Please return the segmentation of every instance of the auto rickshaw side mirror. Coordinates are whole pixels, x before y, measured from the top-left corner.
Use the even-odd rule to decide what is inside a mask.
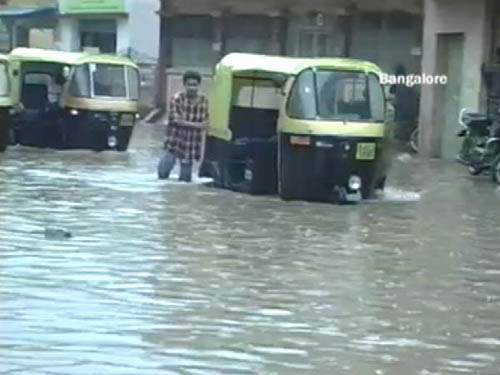
[[[70,68],[67,66],[65,66],[62,70],[62,79],[63,77],[64,81],[67,81],[69,79],[70,73]]]
[[[277,88],[276,91],[277,89],[277,94],[284,97],[286,96],[286,90],[284,85],[282,86]]]

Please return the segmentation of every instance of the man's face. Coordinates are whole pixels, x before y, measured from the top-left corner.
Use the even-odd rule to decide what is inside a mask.
[[[185,84],[185,88],[186,92],[189,97],[195,97],[198,95],[199,91],[199,82],[195,79],[188,79]]]

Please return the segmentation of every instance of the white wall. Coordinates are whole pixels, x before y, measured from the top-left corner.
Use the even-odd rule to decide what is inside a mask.
[[[78,51],[80,46],[79,39],[79,30],[78,19],[71,17],[59,17],[58,24],[56,30],[56,48],[60,50],[67,51]]]
[[[116,49],[117,52],[120,53],[127,50],[131,45],[131,35],[134,32],[130,28],[130,22],[129,18],[124,17],[116,19],[117,30]]]
[[[142,54],[152,57],[153,59],[157,59],[158,55],[160,28],[160,20],[159,16],[156,12],[159,8],[159,0],[127,0],[127,5],[129,13],[129,20],[130,34],[129,39],[130,43],[130,47]]]
[[[488,46],[489,31],[487,0],[425,0],[425,9],[422,72],[429,74],[437,74],[437,42],[439,33],[464,33],[465,37],[463,56],[463,72],[461,101],[461,107],[470,107],[478,111],[481,103],[481,89],[482,85],[480,69],[483,62],[487,60],[489,52]],[[439,157],[438,145],[433,140],[440,138],[441,126],[437,124],[435,111],[436,95],[436,87],[423,85],[421,91],[420,122],[421,138],[420,136],[421,152],[424,156]]]

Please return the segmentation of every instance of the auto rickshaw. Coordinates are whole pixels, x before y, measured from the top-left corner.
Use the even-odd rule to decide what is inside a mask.
[[[8,73],[9,68],[8,65],[8,60],[6,56],[0,54],[0,152],[4,152],[8,146],[9,134],[9,119],[11,114],[12,106],[12,102],[10,96],[10,81]]]
[[[301,200],[346,203],[373,197],[376,189],[384,189],[389,160],[386,150],[389,130],[385,123],[386,109],[385,93],[379,81],[380,68],[371,63],[357,60],[334,58],[301,59],[248,54],[229,54],[215,68],[209,100],[210,118],[204,160],[199,175],[213,178],[216,187],[257,194],[279,194],[283,200]]]
[[[23,109],[12,121],[14,143],[28,146],[61,149],[89,148],[98,151],[113,149],[123,152],[127,149],[138,114],[139,87],[140,83],[138,68],[130,59],[116,56],[84,53],[76,53],[26,48],[16,48],[9,54],[9,61],[11,66],[13,87],[12,98],[15,102],[19,102]]]

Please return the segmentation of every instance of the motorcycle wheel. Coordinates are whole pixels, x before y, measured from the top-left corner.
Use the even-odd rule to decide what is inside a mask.
[[[500,184],[500,159],[498,159],[494,162],[493,166],[492,177],[494,182],[495,182],[498,184]]]
[[[481,172],[481,170],[475,166],[474,165],[470,165],[468,169],[469,169],[469,173],[474,176],[476,176],[480,174]]]
[[[419,148],[418,145],[419,133],[419,129],[417,126],[412,132],[410,138],[410,146],[413,151],[413,152],[418,153]]]

